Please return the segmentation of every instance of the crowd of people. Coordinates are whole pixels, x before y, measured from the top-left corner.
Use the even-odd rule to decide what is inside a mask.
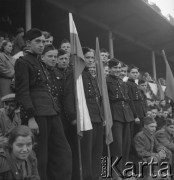
[[[165,97],[162,99],[149,98],[147,95],[148,83],[153,81],[148,73],[141,74],[139,68],[134,65],[127,65],[123,62],[115,58],[109,58],[109,54],[107,50],[101,49],[100,53],[107,85],[108,95],[113,123],[112,129],[113,141],[109,146],[109,153],[105,143],[105,132],[106,120],[104,119],[103,98],[98,84],[95,60],[95,52],[92,48],[86,47],[82,47],[86,66],[82,73],[84,91],[88,110],[93,129],[83,132],[83,136],[78,142],[77,133],[77,122],[74,71],[74,64],[71,53],[71,43],[66,39],[61,42],[59,49],[54,47],[54,38],[50,33],[34,28],[31,29],[24,34],[24,30],[20,28],[14,41],[7,39],[1,37],[0,48],[0,96],[1,100],[0,105],[0,180],[21,179],[40,180],[80,180],[80,171],[81,167],[83,180],[97,180],[102,179],[101,159],[109,154],[113,162],[119,158],[119,162],[116,169],[120,171],[113,171],[109,176],[117,180],[128,179],[132,176],[140,173],[130,171],[125,174],[126,163],[131,161],[138,165],[139,162],[150,163],[152,160],[158,164],[153,173],[157,173],[160,168],[160,163],[168,161],[170,168],[163,170],[161,174],[157,174],[157,178],[160,179],[167,174],[166,178],[170,178],[168,175],[173,172],[174,134],[173,101]],[[144,167],[144,179],[151,179],[149,172],[149,167]]]

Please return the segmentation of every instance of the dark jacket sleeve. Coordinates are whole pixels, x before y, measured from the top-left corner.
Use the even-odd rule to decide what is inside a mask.
[[[76,115],[75,94],[75,87],[73,73],[71,73],[66,79],[64,85],[64,95],[63,102],[66,116],[69,121],[77,120],[75,119],[77,118]]]
[[[127,83],[128,92],[129,100],[130,98],[129,104],[134,116],[134,118],[137,118],[138,117],[135,106],[133,100],[132,90],[131,86]]]
[[[16,96],[17,100],[23,107],[27,113],[28,118],[30,118],[34,116],[35,112],[30,96],[29,87],[29,69],[27,63],[23,61],[25,60],[19,59],[18,59],[15,64],[15,84]]]

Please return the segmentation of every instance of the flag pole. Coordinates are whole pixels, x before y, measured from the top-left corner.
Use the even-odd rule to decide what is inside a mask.
[[[156,66],[155,57],[155,53],[156,52],[152,51],[152,61],[153,73],[153,77],[155,81],[157,81],[156,72]]]
[[[78,134],[78,127],[77,128],[77,136],[78,150],[79,164],[79,170],[80,180],[83,180],[82,163],[81,150],[81,145],[80,140],[81,138]],[[76,83],[75,74],[74,74],[76,69],[74,68],[76,67],[75,64],[77,60],[77,55],[71,55],[74,56],[73,61],[73,67],[74,81],[75,98],[75,105],[77,110],[78,99],[77,101],[77,90]],[[77,123],[76,126],[78,126],[78,125]]]

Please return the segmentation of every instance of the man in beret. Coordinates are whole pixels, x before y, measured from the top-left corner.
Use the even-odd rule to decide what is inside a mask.
[[[62,124],[59,115],[59,111],[57,106],[51,93],[46,70],[42,65],[40,59],[42,53],[44,49],[45,38],[42,33],[39,29],[33,28],[27,32],[25,37],[27,45],[29,49],[28,53],[23,57],[19,58],[16,62],[15,67],[16,76],[15,74],[16,81],[15,83],[16,93],[16,97],[21,107],[21,116],[23,124],[27,124],[36,135],[37,143],[36,153],[38,160],[38,166],[39,174],[42,180],[71,180],[71,150],[64,133]]]
[[[2,104],[3,102],[3,108],[0,109],[0,146],[3,141],[6,140],[6,139],[13,128],[21,124],[20,114],[19,107],[15,99],[15,94],[9,94],[5,96],[4,95],[1,99]]]

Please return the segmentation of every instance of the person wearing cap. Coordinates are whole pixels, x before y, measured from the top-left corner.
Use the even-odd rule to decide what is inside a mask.
[[[113,141],[110,145],[111,155],[111,157],[123,157],[118,165],[119,169],[121,170],[123,169],[126,162],[128,161],[131,142],[131,127],[133,126],[134,120],[133,114],[130,107],[130,100],[128,95],[128,91],[125,81],[124,83],[120,77],[121,69],[121,65],[120,61],[114,58],[112,58],[108,63],[109,67],[109,71],[110,73],[106,80],[110,104],[111,111],[112,115],[113,123],[112,131],[113,135]]]
[[[15,94],[9,94],[5,96],[4,95],[1,99],[2,104],[3,102],[3,108],[0,109],[0,144],[6,139],[13,128],[20,125],[21,123],[20,112],[19,107],[15,99]]]
[[[135,148],[136,150],[139,158],[147,162],[150,162],[151,158],[155,158],[153,159],[157,162],[159,162],[163,159],[165,159],[167,154],[166,155],[167,150],[164,146],[159,143],[156,138],[155,135],[157,124],[154,118],[148,116],[143,119],[144,125],[144,127],[141,132],[137,133],[135,137],[134,136]]]
[[[134,138],[135,148],[138,156],[137,158],[138,162],[143,161],[148,163],[152,161],[153,158],[153,161],[158,163],[159,166],[161,162],[165,160],[165,162],[169,162],[170,164],[171,154],[171,153],[166,147],[159,143],[155,136],[155,135],[157,124],[154,118],[148,116],[143,119],[144,123],[144,128],[139,133],[138,132]],[[150,175],[148,170],[150,169],[146,168],[145,171],[145,176],[149,176]],[[157,176],[158,175],[157,172],[159,167],[157,165],[154,170],[154,172]]]
[[[82,166],[83,178],[84,180],[93,179],[99,179],[101,175],[101,162],[103,147],[103,129],[104,131],[103,124],[103,114],[102,99],[94,71],[94,68],[90,70],[88,69],[94,67],[94,51],[89,48],[83,48],[83,52],[86,64],[86,66],[82,74],[83,84],[85,97],[88,110],[93,129],[92,130],[84,131],[82,139],[80,140],[81,150]],[[66,130],[67,137],[69,141],[72,148],[73,156],[73,180],[80,180],[79,174],[79,170],[77,169],[78,161],[78,156],[77,152],[78,150],[76,122],[77,115],[76,114],[75,99],[73,71],[67,78],[65,82],[64,95],[64,104],[65,110],[67,114],[67,120],[69,123],[69,129]]]
[[[42,64],[40,58],[43,52],[44,48],[45,38],[40,30],[35,28],[33,28],[26,32],[25,38],[27,45],[29,48],[29,52],[25,56],[20,58],[16,61],[15,68],[16,73],[15,76],[15,80],[16,98],[21,108],[21,115],[22,123],[28,125],[36,136],[37,142],[36,155],[38,159],[38,166],[39,174],[42,180],[71,180],[71,150],[64,133],[62,124],[59,115],[59,110],[57,106],[51,93],[51,90],[49,86],[49,81],[46,70]]]

